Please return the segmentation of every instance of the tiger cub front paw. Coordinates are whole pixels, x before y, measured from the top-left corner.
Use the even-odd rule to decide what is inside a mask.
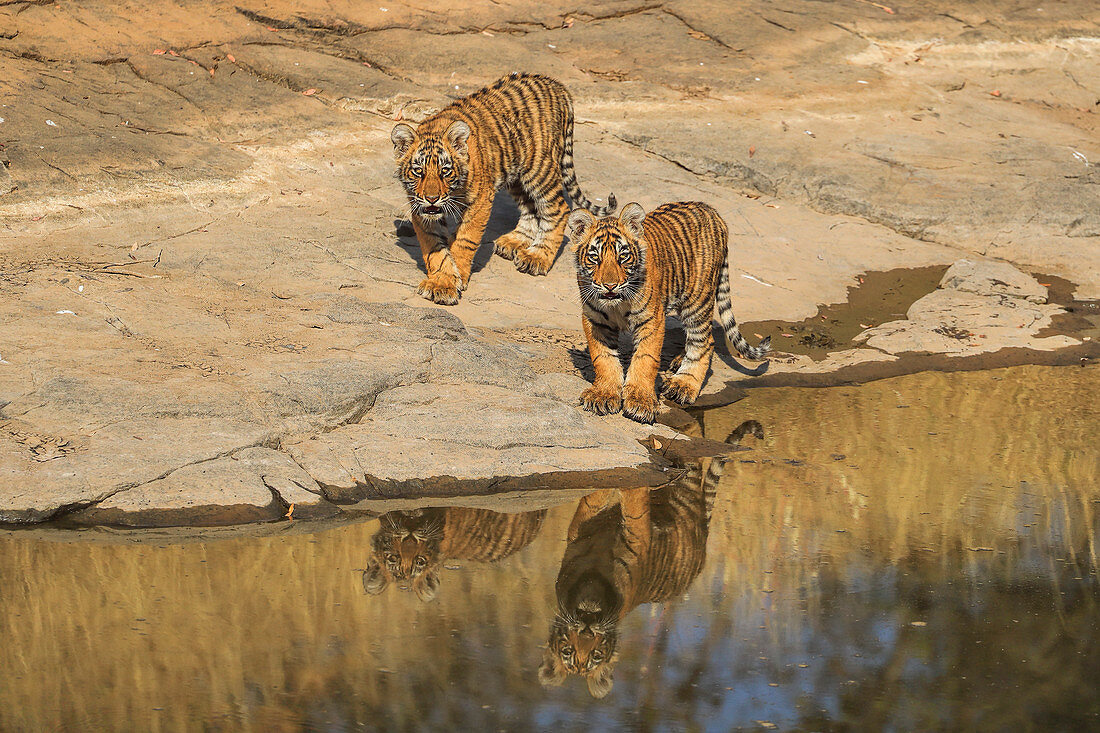
[[[616,388],[592,385],[581,394],[581,403],[584,409],[600,415],[607,415],[616,413],[620,411],[622,404],[620,391]]]
[[[681,405],[692,404],[698,396],[702,386],[694,377],[687,375],[674,375],[665,382],[662,391],[663,396]]]
[[[657,414],[659,403],[656,393],[652,386],[646,388],[628,384],[623,393],[623,405],[622,410],[624,415],[638,422],[645,423],[653,423]]]
[[[424,279],[418,287],[417,294],[436,303],[447,305],[456,305],[459,301],[459,290],[456,278],[443,276],[437,274]]]

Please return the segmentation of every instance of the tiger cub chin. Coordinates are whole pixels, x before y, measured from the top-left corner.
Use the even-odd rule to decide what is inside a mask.
[[[659,407],[655,386],[665,334],[665,315],[671,312],[683,323],[686,334],[685,353],[673,360],[674,375],[664,382],[662,395],[682,405],[695,401],[708,374],[714,349],[712,317],[716,306],[728,340],[743,358],[764,360],[770,348],[770,336],[754,348],[740,335],[731,306],[727,226],[714,207],[698,202],[666,203],[648,214],[635,202],[623,208],[619,217],[598,218],[584,208],[572,211],[567,221],[582,302],[582,322],[595,372],[594,384],[580,396],[584,408],[602,415],[620,411],[637,422],[652,423]],[[620,330],[630,331],[635,349],[625,379],[617,350]]]
[[[562,84],[546,76],[514,73],[447,106],[415,127],[400,122],[391,132],[399,178],[409,198],[412,224],[420,244],[427,276],[420,284],[417,293],[435,302],[449,305],[457,303],[470,278],[472,262],[488,222],[496,191],[506,186],[521,211],[516,229],[495,239],[495,252],[527,274],[542,275],[549,271],[562,244],[568,209],[563,193],[563,186],[574,203],[603,215],[616,208],[614,196],[609,194],[607,207],[597,208],[584,196],[577,181],[572,157],[574,116],[571,95]],[[446,221],[448,215],[461,221],[451,244]]]

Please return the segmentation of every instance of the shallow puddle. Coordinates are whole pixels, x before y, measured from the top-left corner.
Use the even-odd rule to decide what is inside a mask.
[[[784,352],[807,355],[816,360],[825,359],[831,351],[853,347],[852,339],[867,329],[887,322],[905,319],[908,309],[919,299],[935,290],[947,269],[946,265],[867,272],[857,277],[857,285],[849,286],[847,296],[844,302],[819,307],[817,314],[800,322],[772,321],[749,322],[743,325],[744,332],[771,337],[773,347]]]
[[[290,522],[282,535],[164,544],[85,541],[104,532],[0,534],[0,669],[0,730],[446,730],[715,730],[776,728],[784,730],[1084,730],[1100,726],[1096,673],[1100,666],[1100,475],[1098,367],[1018,367],[985,372],[916,374],[849,388],[754,388],[743,401],[699,415],[706,437],[744,445],[728,462],[709,462],[654,493],[604,494],[519,515],[467,509],[427,510],[318,531]],[[420,574],[405,581],[371,565],[372,543],[383,527],[415,529],[401,549],[380,543],[376,556],[395,555]],[[548,658],[547,643],[554,623],[561,630]],[[590,666],[591,680],[568,669]]]

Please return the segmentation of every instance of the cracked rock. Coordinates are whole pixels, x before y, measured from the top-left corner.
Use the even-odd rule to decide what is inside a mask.
[[[380,496],[397,496],[443,490],[438,487],[466,480],[469,493],[510,488],[555,485],[546,475],[581,470],[596,472],[630,468],[642,469],[634,478],[644,484],[660,475],[650,463],[648,451],[639,441],[653,434],[674,437],[676,432],[662,426],[642,426],[617,416],[603,419],[582,411],[570,402],[518,393],[488,385],[423,384],[391,390],[380,397],[365,421],[286,446],[288,451],[301,466],[322,485],[327,497],[342,504]]]
[[[969,292],[982,296],[1003,295],[1023,299],[1036,304],[1043,304],[1047,302],[1047,291],[1037,280],[1007,263],[986,260],[980,261],[964,259],[955,262],[944,275],[940,284],[941,288]]]
[[[224,457],[180,468],[165,477],[118,493],[93,506],[68,517],[69,521],[79,524],[106,524],[128,526],[153,526],[186,523],[192,525],[216,525],[279,519],[286,511],[284,505],[265,484],[261,476],[249,462]]]

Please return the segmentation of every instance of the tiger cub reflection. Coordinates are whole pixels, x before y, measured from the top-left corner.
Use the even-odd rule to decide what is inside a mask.
[[[715,460],[701,482],[698,468],[692,476],[656,490],[646,488],[621,491],[621,500],[615,503],[615,490],[600,490],[582,500],[570,526],[567,546],[555,586],[559,609],[550,629],[549,643],[539,670],[539,681],[544,685],[560,685],[570,673],[585,676],[590,694],[600,699],[609,693],[613,684],[612,671],[617,658],[618,626],[626,614],[642,603],[664,602],[683,594],[703,567],[713,486],[719,473],[720,462]]]
[[[439,571],[446,559],[457,559],[492,562],[505,558],[530,544],[540,531],[547,510],[542,510],[511,514],[476,508],[447,507],[388,512],[380,517],[380,527],[371,540],[371,557],[363,577],[364,589],[371,594],[380,594],[391,581],[403,590],[413,590],[422,601],[433,600],[440,584]]]
[[[666,602],[684,594],[700,572],[705,560],[709,524],[717,485],[726,462],[716,458],[695,462],[679,480],[658,489],[600,490],[581,500],[568,531],[568,543],[555,584],[558,609],[538,676],[543,686],[561,685],[570,673],[585,677],[592,697],[604,698],[613,687],[613,669],[617,659],[620,621],[639,604]],[[748,420],[732,432],[726,442],[736,444],[747,434],[764,437],[758,422]]]

